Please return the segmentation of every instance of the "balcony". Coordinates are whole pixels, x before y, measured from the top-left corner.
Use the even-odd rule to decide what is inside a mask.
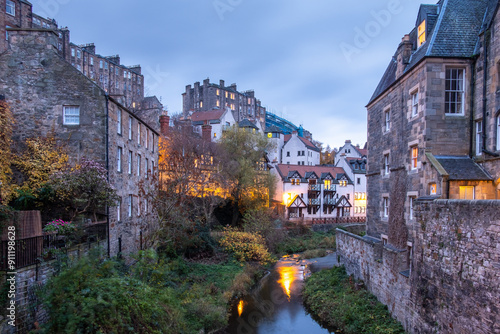
[[[331,206],[335,205],[336,200],[333,198],[324,198],[324,205],[333,205]]]
[[[311,191],[317,191],[317,192],[321,191],[321,185],[319,184],[309,184],[309,186],[308,190]]]
[[[312,206],[319,206],[321,203],[320,198],[310,198],[308,201],[309,205]]]
[[[336,185],[326,185],[324,188],[324,192],[335,192],[336,190]]]

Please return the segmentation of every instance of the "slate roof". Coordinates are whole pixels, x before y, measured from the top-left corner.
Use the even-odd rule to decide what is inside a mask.
[[[444,0],[435,5],[422,5],[419,12],[417,20],[417,24],[424,18],[426,18],[426,42],[420,48],[416,49],[417,41],[416,26],[410,33],[410,40],[413,44],[413,51],[409,63],[406,67],[404,72],[407,73],[426,57],[457,58],[471,58],[475,53],[479,35],[484,20],[493,16],[492,11],[497,6],[498,0]],[[391,60],[385,72],[368,104],[372,102],[392,85],[396,82],[396,72],[397,66],[395,54]]]
[[[449,180],[464,180],[485,181],[489,181],[493,178],[485,171],[473,160],[469,157],[465,156],[435,156],[436,159],[446,171],[449,176]]]
[[[247,119],[241,120],[238,124],[240,128],[249,128],[258,129],[258,127],[250,121]]]
[[[279,127],[272,125],[267,127],[266,126],[265,132],[268,133],[272,132],[275,133],[283,133],[283,132]]]
[[[339,176],[344,174],[344,169],[340,167],[316,166],[299,165],[277,164],[276,169],[283,181],[287,181],[289,177],[290,177],[296,172],[303,178],[305,177],[307,173],[311,173],[313,172],[317,175],[321,175],[321,180],[329,173],[335,178]]]

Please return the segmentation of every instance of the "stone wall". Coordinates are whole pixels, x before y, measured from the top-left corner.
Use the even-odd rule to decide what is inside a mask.
[[[416,237],[412,245],[414,249],[397,249],[389,245],[383,245],[381,240],[370,237],[361,237],[342,230],[337,230],[337,249],[340,263],[345,265],[347,272],[365,281],[367,287],[382,303],[386,304],[394,317],[400,321],[409,333],[500,333],[500,313],[498,302],[500,298],[500,243],[500,201],[437,200],[429,202],[418,202],[416,206]]]

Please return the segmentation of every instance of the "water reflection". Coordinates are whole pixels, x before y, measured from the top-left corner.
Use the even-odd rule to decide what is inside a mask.
[[[244,301],[242,300],[241,299],[238,303],[237,309],[238,311],[238,316],[240,317],[243,312],[244,306]]]
[[[292,284],[295,280],[295,276],[296,276],[298,272],[298,268],[294,266],[292,267],[285,266],[281,266],[277,268],[277,270],[280,276],[280,278],[277,282],[282,286],[288,298],[289,301],[291,297],[291,288]]]

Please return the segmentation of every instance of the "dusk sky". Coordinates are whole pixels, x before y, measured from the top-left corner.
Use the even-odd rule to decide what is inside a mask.
[[[412,0],[369,0],[347,1],[323,0],[167,0],[161,1],[105,0],[32,0],[34,12],[45,17],[55,18],[60,26],[67,26],[71,32],[71,41],[76,44],[95,43],[97,53],[104,56],[119,54],[123,65],[141,64],[145,78],[146,94],[158,96],[170,114],[182,111],[182,95],[186,85],[209,78],[211,82],[218,83],[221,78],[227,84],[236,83],[240,91],[253,89],[268,111],[275,113],[312,132],[314,139],[334,147],[342,146],[347,138],[355,144],[365,145],[366,137],[366,105],[404,34],[409,33],[414,26],[421,2]],[[437,3],[432,0],[424,3]]]

